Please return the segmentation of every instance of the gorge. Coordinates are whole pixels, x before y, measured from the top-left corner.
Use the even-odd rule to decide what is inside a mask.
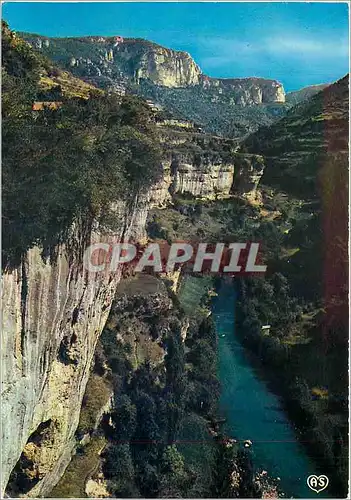
[[[267,280],[239,282],[238,314],[240,341],[271,369],[283,372],[287,392],[282,397],[293,401],[289,414],[302,439],[306,436],[317,445],[312,451],[330,476],[333,488],[340,497],[345,490],[347,452],[345,400],[347,297],[345,278],[347,219],[347,182],[348,82],[346,77],[287,111],[284,90],[278,82],[252,78],[229,81],[205,77],[188,54],[172,51],[143,40],[127,39],[121,43],[108,38],[53,39],[23,34],[24,40],[3,25],[4,219],[3,327],[3,441],[2,490],[11,496],[41,497],[56,493],[84,445],[84,436],[101,451],[106,448],[106,456],[98,460],[97,468],[111,483],[106,496],[117,494],[152,496],[211,494],[217,470],[213,456],[226,453],[216,421],[216,347],[207,302],[193,307],[199,315],[196,321],[178,305],[183,276],[165,276],[150,285],[152,298],[143,298],[143,293],[126,291],[131,276],[100,274],[92,281],[82,270],[83,249],[103,236],[115,241],[180,240],[215,241],[262,240],[269,269]],[[99,390],[106,382],[108,394],[86,429],[79,431],[84,410],[89,410],[89,388],[99,375]],[[206,441],[199,453],[210,457],[203,472],[199,455],[191,456],[190,447],[177,441]],[[124,490],[121,472],[110,464],[129,463],[132,490]],[[136,412],[134,429],[124,429],[118,411]],[[227,361],[230,330],[219,341],[220,362]],[[33,110],[33,102],[60,102],[58,109]],[[324,262],[332,263],[334,279],[321,283]],[[135,455],[125,448],[113,449],[136,440],[142,441]],[[240,468],[239,484],[231,487],[233,496],[242,490],[245,467]],[[261,326],[272,324],[272,338],[263,340]],[[173,114],[176,102],[188,107],[190,114]],[[329,246],[323,246],[323,227],[333,237]],[[145,439],[160,444],[157,457]],[[220,125],[215,125],[222,106],[227,110]],[[317,357],[312,357],[314,346],[323,345]],[[90,469],[87,480],[101,480]],[[123,402],[115,395],[127,388]],[[240,418],[233,406],[233,422]],[[188,436],[196,428],[200,438]],[[150,103],[130,93],[146,96]],[[187,104],[191,94],[194,106]],[[261,355],[254,348],[262,345]],[[181,476],[181,491],[176,490]]]

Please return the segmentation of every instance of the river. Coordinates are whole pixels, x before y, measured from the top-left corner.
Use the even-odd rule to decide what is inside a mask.
[[[218,297],[214,298],[212,307],[213,317],[219,339],[219,376],[221,384],[221,397],[220,404],[222,416],[226,418],[224,430],[228,436],[241,440],[251,439],[254,465],[256,469],[267,470],[269,475],[280,479],[280,487],[288,498],[327,498],[326,490],[317,494],[308,488],[306,480],[309,475],[318,473],[312,461],[308,456],[305,449],[298,441],[292,425],[284,412],[280,399],[269,390],[268,386],[250,360],[249,354],[239,341],[235,334],[235,305],[236,293],[232,283],[223,283],[218,292]]]

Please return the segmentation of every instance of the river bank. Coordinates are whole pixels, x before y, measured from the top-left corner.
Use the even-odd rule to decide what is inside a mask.
[[[347,353],[336,337],[332,344],[323,337],[323,324],[324,314],[315,307],[306,313],[306,309],[294,316],[292,300],[290,294],[283,295],[287,288],[282,276],[277,275],[265,280],[237,280],[236,287],[238,294],[236,302],[236,332],[241,342],[251,354],[272,391],[281,397],[286,413],[296,429],[299,441],[304,445],[307,453],[313,460],[319,473],[329,476],[329,491],[335,498],[343,498],[347,495],[348,457],[347,392],[347,382],[345,378],[347,362]],[[262,331],[262,325],[271,324],[269,333]],[[277,288],[272,286],[274,280],[280,284]]]
[[[221,394],[220,403],[221,411],[226,420],[224,431],[230,436],[240,440],[250,439],[253,443],[252,449],[254,466],[258,469],[266,470],[272,476],[280,479],[281,489],[287,497],[300,498],[315,498],[316,494],[309,489],[306,482],[308,475],[317,473],[315,465],[308,456],[304,447],[300,444],[295,430],[285,413],[283,403],[270,389],[268,384],[262,379],[262,375],[252,362],[248,353],[241,343],[235,331],[235,309],[236,293],[232,283],[222,283],[218,290],[218,296],[213,299],[212,311],[218,337],[219,361],[219,377],[221,385]],[[321,492],[318,497],[327,498],[326,492]]]

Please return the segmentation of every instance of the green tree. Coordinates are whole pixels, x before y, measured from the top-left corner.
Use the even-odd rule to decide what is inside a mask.
[[[111,413],[111,417],[113,421],[115,429],[112,437],[118,441],[129,441],[132,437],[136,429],[136,417],[137,411],[136,406],[132,403],[130,399],[126,394],[122,394],[118,399],[114,409]]]
[[[161,479],[160,484],[160,490],[159,495],[162,499],[166,494],[172,497],[181,498],[186,493],[184,489],[188,480],[188,475],[185,467],[184,458],[178,450],[176,445],[166,447],[161,457],[160,464]]]

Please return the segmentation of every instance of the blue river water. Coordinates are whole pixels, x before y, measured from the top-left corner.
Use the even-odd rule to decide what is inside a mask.
[[[241,440],[251,440],[254,465],[257,469],[266,470],[271,477],[280,478],[279,485],[287,498],[328,498],[326,490],[318,494],[309,489],[306,482],[308,476],[312,474],[319,475],[312,461],[308,456],[305,449],[298,441],[292,425],[284,411],[280,399],[270,391],[267,385],[250,361],[249,355],[238,339],[235,334],[235,305],[236,293],[232,283],[224,283],[218,291],[219,295],[213,301],[212,312],[219,340],[219,376],[222,388],[221,393],[221,413],[226,420],[224,430],[228,436]]]

